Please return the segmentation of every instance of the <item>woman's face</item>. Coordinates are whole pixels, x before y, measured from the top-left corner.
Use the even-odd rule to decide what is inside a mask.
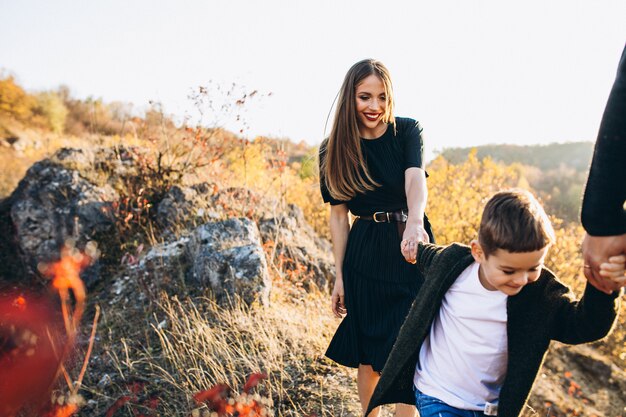
[[[356,105],[357,119],[360,133],[362,137],[371,139],[376,138],[382,135],[386,129],[386,125],[383,122],[383,118],[387,105],[387,100],[384,83],[378,76],[372,74],[361,81],[356,88]]]

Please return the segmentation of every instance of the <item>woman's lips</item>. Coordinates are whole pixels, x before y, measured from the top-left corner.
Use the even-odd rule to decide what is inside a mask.
[[[371,121],[375,121],[379,118],[380,114],[381,113],[363,113],[366,118],[367,119]]]

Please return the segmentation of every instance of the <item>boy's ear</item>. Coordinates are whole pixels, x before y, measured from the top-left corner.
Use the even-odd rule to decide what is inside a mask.
[[[485,259],[484,251],[477,240],[472,240],[470,244],[471,248],[471,253],[475,261],[480,263],[484,261]]]

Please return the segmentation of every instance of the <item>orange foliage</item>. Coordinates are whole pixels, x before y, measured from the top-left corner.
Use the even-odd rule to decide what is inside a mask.
[[[62,303],[62,310],[60,314],[55,307],[51,297],[31,294],[4,294],[0,296],[0,416],[13,416],[26,408],[30,410],[43,410],[44,403],[49,402],[51,389],[61,371],[65,376],[72,394],[76,394],[84,373],[86,361],[76,384],[72,382],[63,364],[73,346],[83,309],[86,295],[84,285],[79,276],[80,271],[90,262],[90,258],[71,249],[64,247],[60,261],[41,268],[52,277],[52,288],[59,292]],[[51,406],[43,415],[47,417],[68,417],[78,410],[77,404],[68,403],[63,406]],[[75,304],[72,309],[69,293],[70,289],[74,293]],[[65,332],[61,331],[65,323]],[[87,359],[92,345],[90,344]]]
[[[193,397],[197,403],[206,405],[210,411],[214,412],[220,417],[234,416],[243,417],[259,417],[268,415],[267,405],[262,402],[260,397],[249,395],[251,390],[262,380],[267,378],[267,374],[257,373],[249,376],[249,377],[243,388],[243,393],[236,398],[229,396],[231,388],[224,384],[218,384],[207,390],[197,393]],[[199,412],[197,409],[192,412],[192,416]]]

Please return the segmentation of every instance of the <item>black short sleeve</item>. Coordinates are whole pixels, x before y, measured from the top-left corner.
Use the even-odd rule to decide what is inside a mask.
[[[422,129],[418,122],[411,119],[407,119],[405,128],[406,130],[405,135],[405,169],[415,167],[423,169],[423,150]]]
[[[346,202],[335,199],[331,196],[326,184],[322,169],[321,168],[323,160],[325,157],[325,143],[324,141],[320,147],[319,154],[319,164],[320,170],[319,168],[320,175],[319,173],[320,183],[320,189],[321,193],[324,203],[329,203],[332,205],[337,205],[344,204]]]

